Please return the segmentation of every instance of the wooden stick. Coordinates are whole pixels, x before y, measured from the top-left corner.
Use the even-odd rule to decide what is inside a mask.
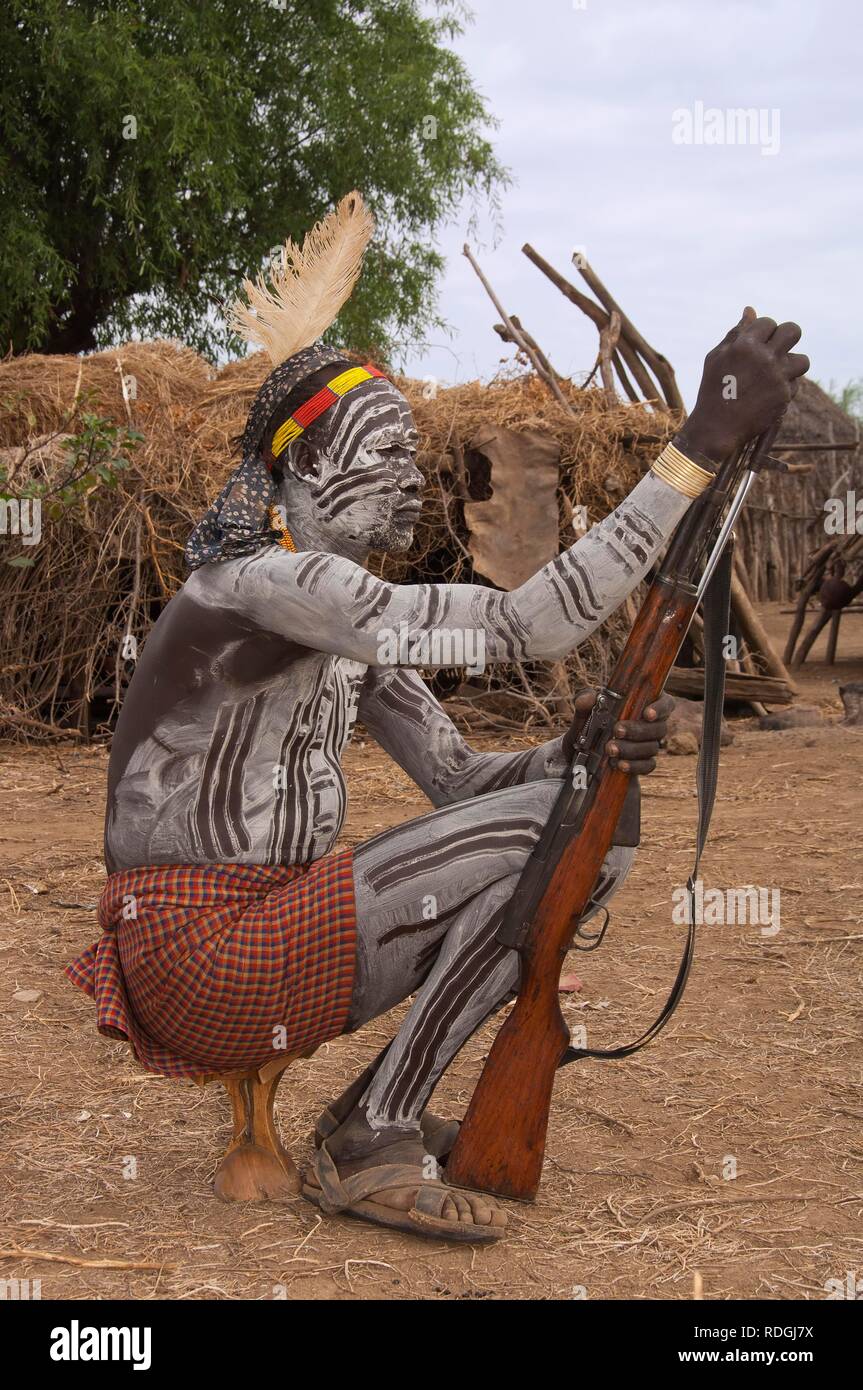
[[[794,656],[795,648],[804,624],[809,600],[820,587],[827,567],[840,552],[846,560],[854,557],[860,546],[857,542],[863,542],[863,537],[853,536],[842,541],[832,540],[827,542],[815,552],[798,583],[801,587],[794,618],[783,655],[786,665],[801,665],[815,640],[811,632],[806,639],[796,660]],[[815,631],[815,637],[825,624],[822,622]]]
[[[523,253],[571,302],[581,309],[600,331],[608,324],[610,316],[598,305],[574,286],[554,269],[530,244],[526,243],[522,248]],[[618,352],[629,370],[645,400],[652,403],[662,404],[662,393],[653,381],[643,363],[628,341],[622,338],[618,345]]]
[[[794,661],[794,666],[800,666],[805,662],[808,654],[821,631],[831,619],[832,615],[829,610],[822,609],[816,618],[800,645]]]
[[[579,255],[573,255],[573,261],[582,277],[609,313],[617,312],[621,315],[622,334],[631,347],[639,354],[653,371],[663,391],[667,404],[671,409],[685,413],[685,406],[679,390],[671,363],[645,340],[625,314],[587,262]]]
[[[835,539],[831,539],[815,551],[812,555],[807,566],[797,584],[802,587],[811,576],[821,571],[825,567],[835,548],[837,543]]]
[[[107,1269],[136,1270],[153,1270],[174,1269],[175,1265],[164,1262],[132,1261],[119,1259],[89,1259],[24,1247],[13,1246],[8,1248],[0,1248],[0,1258],[22,1258],[75,1265],[79,1267]]]
[[[839,629],[843,610],[839,609],[834,612],[832,616],[827,646],[826,661],[829,666],[835,664],[836,652]]]
[[[800,593],[797,604],[795,616],[788,636],[783,654],[783,661],[789,666],[793,663],[795,647],[803,627],[809,601],[815,591],[820,585],[820,574],[813,577]]]
[[[514,325],[511,318],[507,315],[490,284],[473,256],[466,242],[463,247],[463,253],[472,266],[495,307],[512,339],[530,360],[538,376],[544,381],[560,404],[571,414],[575,414],[573,407],[563,394],[557,382],[547,369],[541,363],[534,349],[530,347],[523,335]]]
[[[729,673],[759,676],[760,674],[757,670],[752,657],[745,645],[741,660],[728,660],[726,664]],[[753,712],[758,716],[767,714],[766,707],[759,701],[751,698],[748,702]]]
[[[557,661],[542,671],[539,682],[541,692],[549,702],[558,718],[572,722],[574,711],[571,686],[564,661]]]
[[[745,591],[738,574],[738,566],[736,562],[732,571],[732,607],[743,635],[752,653],[761,655],[771,675],[786,683],[793,694],[798,693],[785,665],[776,652],[767,633]]]
[[[612,364],[612,356],[620,337],[621,329],[621,315],[616,311],[612,311],[608,325],[600,332],[599,355],[600,368],[604,391],[609,405],[613,406],[617,404],[617,396],[615,391]]]
[[[863,614],[863,605],[850,605],[842,608],[843,615],[858,615]],[[790,615],[796,613],[797,608],[781,608],[779,611],[781,615]]]
[[[861,447],[858,441],[839,443],[775,443],[772,448],[772,452],[825,452],[854,451]],[[836,483],[840,483],[845,479],[841,478]],[[838,484],[833,484],[834,488]]]
[[[26,716],[17,712],[8,710],[0,710],[0,723],[6,722],[15,724],[41,732],[48,733],[55,737],[66,737],[76,739],[84,739],[85,735],[77,728],[67,728]]]
[[[733,557],[733,563],[735,571],[745,594],[751,601],[753,597],[749,576],[744,565],[739,550],[735,547]]]
[[[553,367],[546,355],[536,342],[532,335],[525,330],[518,316],[514,314],[510,318],[511,323],[521,335],[524,341],[535,353],[538,360],[550,375],[559,381],[562,376]],[[494,324],[493,329],[503,341],[519,347],[518,342],[511,335],[505,324]]]
[[[774,677],[757,676],[741,672],[729,672],[726,677],[725,697],[729,700],[737,700],[750,704],[755,701],[786,705],[792,703],[793,696],[788,684]],[[675,667],[671,669],[665,687],[671,695],[704,697],[704,669],[700,667]]]
[[[627,374],[618,350],[613,353],[612,360],[617,374],[625,393],[631,402],[638,404],[640,399]]]

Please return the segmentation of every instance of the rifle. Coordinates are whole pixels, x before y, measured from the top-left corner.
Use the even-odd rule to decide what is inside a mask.
[[[714,801],[725,671],[720,641],[728,630],[732,525],[759,470],[784,467],[768,457],[781,417],[767,431],[721,464],[712,483],[693,503],[674,532],[664,560],[638,614],[609,684],[601,688],[584,725],[578,715],[571,728],[576,750],[571,771],[503,915],[496,939],[520,951],[521,981],[515,1006],[497,1034],[446,1166],[447,1179],[451,1184],[526,1200],[534,1198],[541,1176],[553,1084],[558,1066],[584,1057],[621,1058],[641,1048],[665,1026],[681,997],[693,955],[695,935],[694,883]],[[699,820],[695,866],[689,880],[689,921],[685,951],[673,989],[660,1015],[636,1042],[605,1051],[573,1048],[559,1005],[558,982],[563,959],[577,934],[599,946],[606,926],[590,938],[578,926],[587,912],[625,800],[630,775],[611,765],[604,746],[617,720],[637,719],[660,694],[702,598],[705,618],[705,708],[698,776]]]

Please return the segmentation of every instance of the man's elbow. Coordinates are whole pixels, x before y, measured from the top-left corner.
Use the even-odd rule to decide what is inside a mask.
[[[550,634],[539,636],[527,644],[522,659],[556,662],[562,660],[572,652],[585,638],[588,634],[575,636],[570,632],[565,634]]]

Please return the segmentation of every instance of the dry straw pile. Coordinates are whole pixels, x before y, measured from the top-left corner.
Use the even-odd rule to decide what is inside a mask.
[[[109,724],[133,667],[123,656],[124,637],[130,632],[139,644],[185,577],[183,550],[186,536],[237,460],[233,441],[241,432],[249,404],[266,371],[261,354],[215,371],[191,350],[167,342],[132,343],[88,358],[29,355],[0,363],[0,448],[14,491],[30,476],[53,480],[64,465],[63,440],[78,431],[84,410],[134,427],[143,437],[116,489],[98,488],[54,522],[43,515],[43,540],[29,551],[35,562],[27,569],[0,564],[0,729],[16,737],[37,738],[71,727],[86,735]],[[421,382],[400,382],[412,404],[421,438],[420,464],[427,479],[425,508],[412,553],[393,561],[378,556],[373,568],[393,580],[484,580],[473,572],[459,491],[452,466],[477,432],[491,424],[516,430],[539,429],[554,437],[560,446],[559,520],[562,546],[572,542],[572,506],[586,506],[591,522],[606,514],[646,467],[674,422],[634,405],[609,406],[601,391],[567,388],[575,413],[563,409],[532,374],[484,385],[473,383],[439,391],[427,399]],[[492,670],[470,689],[461,688],[457,713],[513,728],[543,727],[566,709],[565,672],[520,667]],[[631,604],[567,662],[569,683],[577,686],[605,674],[632,615]],[[448,694],[459,686],[459,672],[438,676],[438,689]],[[15,540],[4,540],[7,559]]]

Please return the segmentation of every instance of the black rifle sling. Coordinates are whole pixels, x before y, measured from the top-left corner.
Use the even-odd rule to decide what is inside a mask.
[[[698,878],[700,862],[708,833],[717,787],[726,669],[724,643],[729,631],[733,541],[725,548],[704,594],[701,605],[704,624],[704,652],[705,656],[703,726],[697,767],[698,821],[694,864],[687,885],[689,918],[684,952],[673,987],[660,1014],[643,1034],[631,1043],[608,1050],[568,1047],[559,1065],[589,1057],[604,1059],[622,1059],[641,1049],[663,1029],[674,1012],[683,994],[694,953],[696,925],[695,916],[695,884]]]

